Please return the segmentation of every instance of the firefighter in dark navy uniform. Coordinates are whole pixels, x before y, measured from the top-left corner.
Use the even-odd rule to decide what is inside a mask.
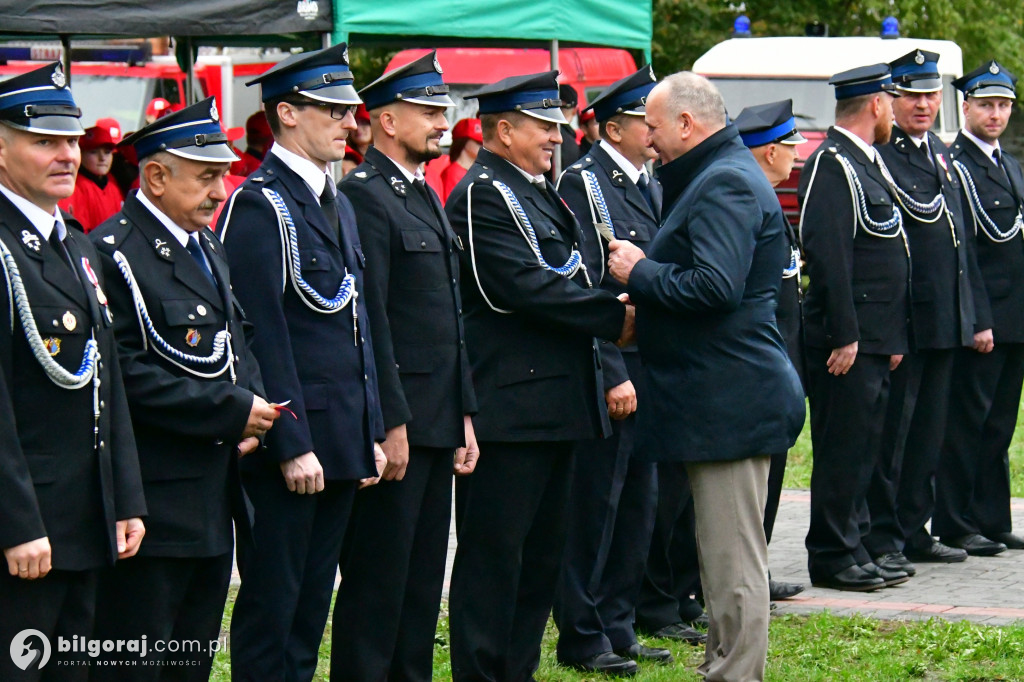
[[[0,338],[0,542],[7,570],[0,577],[0,638],[0,680],[85,680],[89,669],[56,647],[57,638],[87,637],[92,632],[99,569],[137,553],[144,531],[145,502],[99,256],[78,227],[56,210],[58,201],[71,195],[79,162],[80,115],[59,63],[54,63],[0,83],[0,252],[2,315]],[[39,635],[53,643],[52,652]]]
[[[559,632],[558,661],[589,670],[622,673],[638,669],[635,660],[667,663],[673,660],[668,650],[641,646],[633,629],[634,612],[651,538],[656,504],[656,464],[633,459],[636,395],[632,379],[639,375],[640,360],[635,345],[620,350],[610,341],[600,342],[605,396],[613,428],[613,437],[583,441],[577,447],[577,460],[587,464],[575,467],[566,550],[553,612]],[[657,82],[649,66],[610,85],[591,104],[604,136],[578,162],[568,167],[559,179],[558,190],[580,222],[586,238],[587,261],[600,266],[594,277],[601,287],[619,296],[625,289],[605,272],[606,246],[611,239],[624,239],[644,247],[657,232],[661,203],[660,185],[649,177],[645,164],[655,156],[646,139],[645,98]],[[621,404],[628,404],[628,411],[615,410]]]
[[[259,83],[275,141],[261,166],[232,196],[220,219],[220,231],[234,276],[234,292],[256,328],[253,344],[268,398],[287,405],[296,418],[286,414],[266,436],[266,447],[241,460],[242,480],[255,509],[253,542],[239,541],[239,565],[242,581],[232,618],[232,677],[239,680],[312,679],[329,608],[341,547],[358,483],[376,479],[384,457],[375,443],[384,437],[363,280],[365,262],[350,201],[339,195],[328,172],[329,162],[343,159],[347,134],[355,129],[354,108],[361,102],[353,86],[344,43],[327,49],[291,56],[248,84]]]
[[[792,109],[792,99],[745,107],[734,121],[745,146],[749,148],[771,184],[774,188],[789,178],[798,156],[797,146],[807,142],[797,128]],[[802,299],[800,266],[801,260],[800,248],[794,227],[787,218],[785,224],[790,256],[783,272],[776,313],[776,323],[785,342],[788,355],[803,385],[805,376],[801,303]],[[788,453],[771,453],[764,525],[766,539],[770,544],[778,510]],[[804,585],[773,580],[769,578],[769,596],[772,601],[788,599],[803,591]]]
[[[886,142],[892,132],[892,85],[889,65],[880,64],[838,73],[829,81],[836,87],[836,124],[803,167],[798,194],[801,204],[800,234],[810,283],[803,303],[807,390],[810,401],[810,428],[815,455],[811,481],[811,522],[806,540],[812,584],[843,590],[868,591],[908,580],[908,573],[878,568],[861,542],[865,499],[878,451],[891,374],[908,350],[909,281],[910,271],[909,252],[896,199],[871,144]]]
[[[611,293],[596,286],[601,264],[586,262],[579,249],[584,238],[574,216],[545,176],[560,138],[558,127],[563,122],[555,71],[509,78],[476,91],[485,143],[475,163],[448,199],[446,211],[462,243],[464,323],[479,411],[473,418],[482,456],[473,475],[457,480],[459,544],[454,565],[450,595],[453,680],[528,680],[539,665],[541,640],[552,603],[566,529],[566,507],[570,492],[574,442],[610,434],[596,339],[617,340],[633,327],[631,310]]]
[[[1005,130],[1014,104],[1016,77],[996,61],[990,61],[953,82],[964,94],[965,125],[950,148],[955,170],[963,182],[967,204],[966,219],[968,238],[974,242],[984,291],[978,304],[979,317],[988,312],[991,332],[983,323],[976,324],[973,349],[960,349],[954,364],[953,389],[946,437],[936,482],[937,501],[931,532],[973,554],[981,539],[1015,550],[1024,549],[1024,539],[1012,529],[1008,451],[1017,423],[1024,372],[1024,244],[1021,229],[1024,206],[1024,175],[1018,160],[1001,148],[999,139]]]
[[[141,160],[141,188],[129,196],[123,209],[89,234],[103,261],[149,511],[147,540],[136,559],[120,562],[101,578],[95,638],[215,641],[219,633],[233,560],[232,515],[241,534],[252,532],[240,485],[237,459],[253,451],[279,413],[265,401],[257,363],[249,349],[241,309],[232,293],[224,247],[207,227],[217,205],[226,199],[222,178],[235,157],[221,131],[214,99],[210,98],[158,120],[127,138]],[[214,652],[154,652],[146,660],[176,660],[195,680],[208,678]],[[102,679],[159,679],[166,668],[155,666],[95,668]],[[131,660],[114,653],[113,660]]]
[[[961,189],[944,143],[930,130],[942,101],[942,84],[937,65],[939,54],[916,49],[891,63],[893,79],[902,97],[893,103],[895,123],[888,144],[876,144],[891,178],[903,217],[913,265],[911,292],[911,351],[892,375],[892,384],[878,463],[867,498],[870,530],[863,543],[879,567],[916,571],[908,561],[955,562],[967,558],[963,550],[936,542],[925,527],[934,509],[934,481],[945,429],[955,348],[972,345],[977,320],[972,277],[978,277],[964,229]],[[991,329],[991,320],[987,320],[978,329]]]
[[[448,126],[444,110],[452,104],[434,51],[407,65],[389,72],[359,92],[370,114],[374,144],[366,150],[365,161],[346,176],[338,188],[352,202],[368,267],[366,285],[386,438],[382,446],[389,460],[380,484],[358,493],[342,566],[343,579],[333,617],[331,678],[337,680],[431,680],[436,626],[444,579],[452,500],[452,473],[471,474],[478,454],[471,418],[476,405],[461,319],[462,304],[459,289],[459,239],[451,229],[439,198],[423,179],[419,164],[440,155],[439,140]]]

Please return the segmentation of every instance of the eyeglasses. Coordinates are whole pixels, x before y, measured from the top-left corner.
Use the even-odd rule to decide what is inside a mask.
[[[344,104],[320,102],[311,100],[303,100],[299,101],[289,101],[288,103],[298,107],[313,106],[327,111],[333,120],[342,120],[349,114],[355,115],[359,105],[348,105]]]

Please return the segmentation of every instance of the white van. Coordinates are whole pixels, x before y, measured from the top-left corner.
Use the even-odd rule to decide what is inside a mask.
[[[804,119],[797,122],[802,132],[823,132],[834,123],[834,92],[828,81],[832,75],[856,67],[892,61],[916,49],[934,52],[940,55],[938,66],[943,82],[943,104],[933,130],[947,144],[952,142],[962,124],[960,95],[950,83],[963,74],[961,47],[950,41],[906,38],[853,37],[761,37],[757,38],[734,38],[715,45],[694,63],[692,70],[711,79],[723,94],[729,114],[735,117],[746,106],[791,98],[794,103],[794,113]],[[815,149],[822,135],[812,135],[816,142],[800,152],[803,159]]]

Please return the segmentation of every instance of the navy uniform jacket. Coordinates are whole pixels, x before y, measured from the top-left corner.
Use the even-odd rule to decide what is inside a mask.
[[[952,225],[944,214],[937,222],[927,223],[916,220],[910,212],[903,210],[904,223],[914,267],[911,288],[913,344],[914,349],[944,349],[973,345],[976,317],[972,279],[973,248],[968,244],[964,227],[964,209],[959,179],[955,174],[947,147],[937,136],[929,132],[928,139],[932,163],[903,130],[894,125],[889,144],[876,146],[897,185],[919,203],[929,203],[940,191],[945,197]]]
[[[279,463],[311,451],[318,457],[327,480],[353,480],[376,475],[372,445],[384,436],[378,397],[369,321],[363,289],[364,260],[350,202],[340,193],[336,202],[341,222],[341,242],[328,224],[316,198],[304,181],[273,153],[268,153],[262,165],[232,196],[219,221],[234,281],[234,292],[255,327],[252,349],[259,363],[268,399],[274,402],[292,401],[289,406],[299,418],[284,413],[267,435],[264,449],[244,457],[242,471],[255,471],[260,464],[279,474]],[[346,272],[354,274],[357,282],[358,332],[354,341],[351,304],[335,314],[324,314],[308,308],[284,273],[278,217],[262,189],[277,191],[286,204],[295,226],[303,279],[326,299],[334,298]]]
[[[806,345],[813,348],[836,349],[858,341],[858,353],[890,355],[906,353],[909,349],[908,331],[910,264],[908,251],[902,235],[889,238],[875,236],[858,227],[850,186],[836,155],[840,154],[850,162],[863,188],[868,214],[873,221],[882,222],[892,218],[895,199],[879,167],[843,133],[830,128],[824,141],[808,159],[801,174],[798,192],[801,208],[800,234],[807,262],[809,285],[803,307]]]
[[[368,265],[366,272],[367,303],[374,329],[373,343],[385,429],[406,424],[410,445],[452,449],[464,445],[464,416],[477,410],[461,317],[462,305],[459,290],[459,243],[433,190],[427,187],[428,199],[407,182],[398,167],[384,154],[370,146],[363,163],[347,175],[338,188],[349,198],[355,211],[361,243]]]
[[[242,533],[250,528],[237,473],[237,450],[251,410],[254,393],[263,393],[257,362],[248,348],[243,311],[231,292],[224,247],[208,228],[197,234],[219,286],[215,288],[187,251],[132,192],[121,210],[88,235],[101,255],[111,309],[114,316],[121,366],[130,408],[149,513],[146,536],[139,554],[153,556],[190,557],[216,556],[232,550],[232,511]],[[127,260],[155,331],[173,348],[190,356],[209,357],[216,333],[228,328],[236,382],[228,368],[216,378],[203,378],[175,365],[156,352],[153,336],[143,332],[129,286],[113,257],[118,252]],[[224,359],[208,366],[180,359],[176,361],[199,373],[213,374],[226,367]]]
[[[548,264],[558,268],[567,262],[572,248],[583,238],[575,218],[549,182],[545,194],[504,159],[482,148],[476,161],[447,200],[446,211],[466,250],[462,252],[464,321],[479,410],[473,421],[479,441],[551,441],[588,439],[610,433],[600,374],[600,359],[594,337],[613,340],[621,336],[625,306],[607,291],[588,288],[582,269],[571,280],[541,267],[493,181],[497,180],[510,187],[533,225],[541,253]],[[595,262],[588,266],[595,280],[600,270]],[[511,313],[495,312],[491,305]]]
[[[981,300],[989,304],[991,324],[987,327],[979,322],[976,331],[992,328],[996,343],[1024,343],[1024,235],[1019,234],[1011,240],[999,243],[991,239],[983,229],[975,223],[968,207],[966,218],[968,235],[975,240],[978,263],[986,294]],[[988,158],[974,142],[959,133],[950,151],[954,160],[962,163],[972,178],[983,209],[1001,232],[1009,231],[1024,202],[1024,175],[1017,160],[1004,152],[1002,156],[1005,173]]]
[[[595,207],[593,211],[582,174],[583,170],[592,172],[597,179],[612,222],[612,230],[616,238],[632,242],[645,251],[657,232],[660,215],[661,194],[659,182],[651,178],[649,185],[656,210],[652,210],[640,191],[602,146],[604,142],[594,146],[590,153],[566,169],[558,182],[558,191],[575,214],[583,231],[586,262],[592,263],[598,272],[590,272],[595,284],[600,279],[600,287],[618,296],[626,289],[607,273],[607,243],[594,228],[594,219],[602,220]],[[608,390],[630,380],[623,354],[637,354],[636,345],[621,350],[609,341],[601,341],[600,347],[603,364],[604,390]]]
[[[637,334],[644,370],[640,399],[646,407],[639,411],[637,454],[657,455],[659,461],[721,461],[784,452],[794,444],[804,421],[803,392],[774,319],[782,271],[789,256],[782,210],[773,188],[731,124],[683,156],[658,169],[665,197],[665,219],[647,254],[632,270],[627,289],[637,308]]]
[[[29,221],[6,197],[0,194],[0,236],[17,263],[37,329],[52,348],[60,346],[53,359],[70,372],[78,372],[91,331],[95,333],[100,355],[100,415],[98,436],[94,434],[94,391],[92,383],[73,391],[53,384],[31,351],[16,306],[12,321],[9,315],[11,301],[6,284],[0,284],[0,369],[0,547],[7,548],[46,536],[51,544],[53,569],[86,570],[112,564],[117,555],[115,521],[147,515],[136,450],[118,362],[113,330],[82,264],[84,258],[103,287],[100,259],[84,235],[70,225],[64,244],[75,266],[76,274],[61,262],[62,257],[44,241]]]

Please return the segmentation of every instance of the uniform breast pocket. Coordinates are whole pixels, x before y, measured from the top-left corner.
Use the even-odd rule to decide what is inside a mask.
[[[299,255],[301,267],[303,272],[309,272],[328,271],[332,267],[327,250],[322,249],[312,248],[310,249],[300,249]]]
[[[91,318],[84,310],[76,306],[33,306],[33,314],[36,326],[47,352],[64,368],[74,372],[79,368],[86,343],[90,336]]]
[[[869,216],[874,220],[883,222],[893,218],[893,204],[890,196],[885,190],[880,187],[865,187],[865,200],[867,204]]]
[[[442,250],[441,242],[438,234],[431,230],[402,230],[401,235],[403,250],[407,253],[436,253]]]
[[[640,221],[635,221],[622,220],[618,221],[613,221],[614,231],[617,238],[637,243],[649,242],[653,234],[650,226]]]
[[[166,341],[175,348],[190,353],[211,349],[213,339],[219,322],[210,304],[203,299],[196,298],[188,299],[167,299],[160,301],[167,331],[164,335]]]

